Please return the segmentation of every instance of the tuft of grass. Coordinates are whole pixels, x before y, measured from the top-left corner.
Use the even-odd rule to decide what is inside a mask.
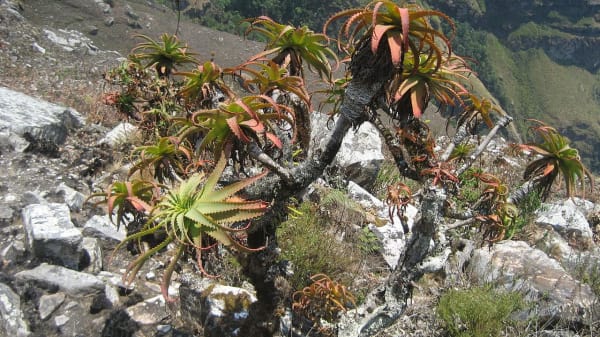
[[[317,274],[325,274],[345,284],[351,284],[361,260],[360,246],[338,240],[333,226],[329,226],[327,219],[319,215],[316,205],[307,202],[300,205],[298,209],[300,215],[283,223],[277,231],[277,235],[282,254],[282,258],[291,261],[294,267],[294,275],[290,278],[290,283],[294,289],[301,289],[309,285],[311,276]]]
[[[588,257],[580,260],[575,267],[574,274],[575,278],[588,285],[596,296],[600,297],[600,265],[594,260]]]
[[[363,227],[358,237],[359,243],[359,247],[362,252],[367,255],[374,254],[378,254],[382,248],[382,245],[378,237],[367,227]]]
[[[534,192],[530,193],[517,205],[519,209],[519,214],[513,223],[513,225],[508,228],[506,232],[505,238],[509,239],[520,233],[523,228],[533,221],[536,212],[542,205],[542,201],[541,194],[535,190]]]
[[[396,183],[400,181],[402,177],[395,164],[391,161],[384,161],[381,166],[376,177],[373,189],[373,195],[383,201],[386,197],[387,191],[387,187]]]
[[[506,293],[501,293],[496,291],[490,286],[483,286],[464,290],[450,290],[441,297],[437,306],[437,312],[441,319],[444,321],[450,336],[461,337],[490,337],[499,336],[504,326],[511,323],[510,315],[517,310],[524,308],[525,303],[521,294],[516,292]]]
[[[394,162],[390,160],[385,160],[382,164],[379,170],[373,186],[372,194],[381,200],[385,200],[387,197],[387,187],[393,185],[397,184],[398,182],[403,181],[409,187],[411,191],[417,191],[421,187],[419,182],[413,180],[407,179],[407,180],[402,176]]]

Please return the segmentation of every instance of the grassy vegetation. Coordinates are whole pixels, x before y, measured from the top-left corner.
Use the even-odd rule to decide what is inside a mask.
[[[507,229],[506,238],[512,238],[520,233],[523,228],[533,221],[535,216],[535,212],[541,207],[542,203],[541,196],[539,192],[533,192],[529,194],[517,205],[519,209],[519,214],[515,220],[514,225]]]
[[[351,284],[357,266],[359,266],[363,255],[359,245],[354,245],[350,243],[338,240],[335,232],[335,228],[330,225],[327,218],[318,213],[317,205],[308,202],[302,204],[298,209],[301,215],[284,222],[277,232],[282,253],[282,258],[291,261],[294,267],[294,274],[291,278],[290,283],[294,289],[301,289],[310,284],[310,276],[321,273],[329,275],[333,279],[341,280],[343,284]]]
[[[387,193],[387,187],[392,185],[400,181],[402,177],[396,165],[391,161],[386,161],[382,163],[382,164],[378,172],[373,188],[373,194],[381,200],[385,200]]]
[[[574,275],[577,279],[590,286],[591,290],[593,291],[596,296],[600,297],[600,265],[598,265],[597,260],[588,258],[582,258],[577,264],[574,271]]]
[[[510,322],[510,315],[514,312],[524,307],[524,301],[521,294],[517,293],[500,293],[488,286],[484,286],[463,290],[451,290],[444,294],[440,299],[437,308],[438,315],[444,321],[450,335],[456,337],[492,337],[500,335],[504,326]]]

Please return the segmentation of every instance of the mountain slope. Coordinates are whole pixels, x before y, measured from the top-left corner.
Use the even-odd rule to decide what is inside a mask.
[[[429,0],[430,5],[447,13],[458,21],[457,50],[462,54],[476,58],[480,62],[475,66],[484,82],[509,113],[516,117],[518,128],[522,131],[526,130],[524,119],[529,118],[541,119],[557,127],[569,137],[580,151],[585,162],[596,172],[600,172],[600,152],[596,150],[600,145],[600,58],[600,1],[595,0],[579,1],[553,1],[517,2],[502,0],[461,0],[451,1]]]

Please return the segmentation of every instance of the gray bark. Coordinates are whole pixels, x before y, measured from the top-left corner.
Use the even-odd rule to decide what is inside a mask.
[[[366,108],[384,82],[378,82],[372,85],[363,82],[351,81],[347,87],[341,107],[339,116],[324,148],[310,151],[306,160],[296,167],[292,168],[286,168],[255,147],[250,147],[252,156],[271,169],[272,173],[244,191],[248,199],[261,199],[267,201],[274,201],[268,212],[259,219],[253,222],[252,227],[248,231],[248,246],[252,248],[266,247],[264,250],[250,254],[237,254],[237,258],[241,265],[244,273],[251,281],[256,290],[258,301],[251,306],[248,317],[240,331],[240,335],[251,336],[272,336],[277,330],[279,325],[274,311],[289,299],[278,289],[274,281],[277,276],[285,273],[285,268],[278,267],[277,239],[275,233],[276,229],[280,222],[284,220],[286,207],[285,202],[292,196],[300,192],[321,175],[326,167],[330,165],[338,152],[344,137],[350,128],[360,125],[365,118]]]
[[[443,223],[444,203],[446,199],[445,190],[432,187],[424,190],[421,210],[422,214],[421,221],[413,228],[413,232],[406,249],[400,258],[398,267],[389,277],[384,289],[377,289],[384,294],[369,294],[367,301],[377,299],[383,303],[370,314],[356,322],[349,323],[343,320],[340,325],[340,336],[347,337],[356,336],[363,337],[374,336],[395,322],[403,313],[407,306],[407,302],[412,293],[412,285],[426,272],[423,268],[427,258],[436,252],[445,249],[444,244],[435,244],[436,233],[442,229]]]
[[[444,162],[447,161],[455,147],[459,144],[463,142],[469,135],[469,133],[465,124],[464,124],[459,127],[454,136],[451,143],[450,143],[445,151],[440,158],[440,161]]]
[[[511,203],[516,204],[520,203],[526,196],[536,190],[538,187],[535,180],[531,180],[526,182],[518,188],[518,189],[511,193],[507,200],[507,202]]]
[[[494,127],[483,140],[477,148],[469,157],[465,164],[460,168],[456,172],[456,176],[461,176],[459,175],[463,173],[469,168],[470,168],[475,161],[487,147],[494,136],[496,135],[500,128],[508,126],[512,122],[513,118],[507,114],[497,121]]]

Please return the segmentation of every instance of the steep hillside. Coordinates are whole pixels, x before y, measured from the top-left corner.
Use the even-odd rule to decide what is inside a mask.
[[[570,138],[581,151],[585,161],[596,172],[600,172],[600,153],[596,150],[600,143],[600,55],[600,1],[593,0],[581,1],[529,1],[525,2],[469,0],[443,1],[429,0],[428,4],[447,13],[458,22],[458,52],[472,56],[480,62],[475,66],[484,82],[497,97],[507,111],[517,118],[517,124],[527,118],[543,119],[556,126]]]

